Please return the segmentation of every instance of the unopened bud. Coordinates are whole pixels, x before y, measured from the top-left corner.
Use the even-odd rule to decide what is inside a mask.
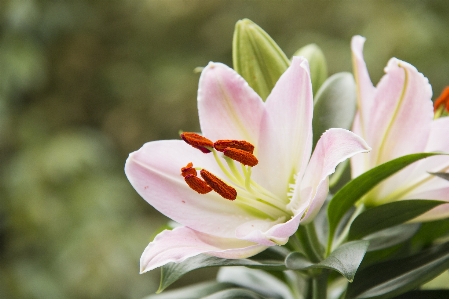
[[[310,75],[312,84],[313,94],[315,95],[320,87],[327,78],[328,77],[327,64],[325,57],[321,49],[315,44],[309,44],[299,49],[293,56],[302,56],[308,60],[310,69]]]

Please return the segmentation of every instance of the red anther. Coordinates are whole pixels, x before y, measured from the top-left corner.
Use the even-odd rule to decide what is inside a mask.
[[[190,174],[185,176],[185,180],[189,187],[194,190],[200,194],[204,194],[208,193],[213,190],[207,183],[195,175]]]
[[[258,160],[253,154],[246,151],[240,149],[230,148],[226,148],[224,151],[224,155],[245,165],[251,166],[252,167],[258,164]]]
[[[227,148],[233,148],[243,150],[252,154],[254,150],[254,146],[250,143],[246,141],[230,140],[219,140],[214,143],[214,147],[217,151],[221,151],[222,152]]]
[[[446,111],[448,111],[449,113],[449,87],[446,87],[437,99],[435,100],[434,105],[434,111],[435,111],[441,106],[445,107]]]
[[[213,148],[214,145],[213,142],[206,138],[198,134],[189,132],[185,132],[180,135],[183,140],[188,144],[195,148],[199,149],[200,150],[204,153],[208,153],[211,151],[206,147]]]
[[[190,175],[197,176],[197,172],[196,169],[193,168],[193,165],[190,161],[187,165],[187,166],[181,168],[181,174],[184,178],[185,177],[188,175]]]
[[[224,198],[230,200],[235,200],[237,196],[237,191],[232,187],[228,185],[211,173],[204,169],[203,168],[200,172],[201,176],[212,189]]]

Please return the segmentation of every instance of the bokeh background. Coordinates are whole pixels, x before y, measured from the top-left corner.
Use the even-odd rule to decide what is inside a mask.
[[[316,43],[323,49],[328,61],[330,74],[351,69],[349,45],[351,36],[358,34],[367,36],[366,58],[374,83],[379,79],[389,58],[394,56],[411,63],[428,77],[437,96],[449,82],[449,4],[447,0],[395,1],[366,0],[340,1],[296,1],[120,0],[0,0],[0,298],[140,298],[157,290],[159,271],[139,275],[139,259],[142,251],[157,231],[167,220],[137,195],[127,181],[123,169],[127,155],[147,141],[178,138],[178,130],[199,131],[196,107],[196,92],[199,75],[194,69],[211,61],[220,61],[232,66],[231,47],[234,24],[238,19],[249,18],[266,30],[289,56],[307,43]],[[192,280],[210,278],[210,272],[198,271],[179,283],[188,283]]]

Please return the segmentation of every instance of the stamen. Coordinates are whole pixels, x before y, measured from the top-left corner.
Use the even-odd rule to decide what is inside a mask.
[[[197,172],[195,168],[193,168],[193,163],[191,162],[190,161],[187,165],[187,166],[181,168],[181,174],[184,178],[185,177],[188,175],[192,175],[196,177],[197,176]]]
[[[200,194],[204,194],[208,193],[213,190],[207,183],[199,178],[195,175],[190,174],[186,176],[185,175],[185,180],[189,187],[194,190]]]
[[[212,148],[214,147],[214,143],[210,140],[198,134],[189,132],[185,132],[181,134],[180,133],[181,138],[188,144],[195,148],[199,149],[200,150],[204,153],[208,153],[212,151],[207,148]]]
[[[257,159],[253,154],[243,150],[234,148],[226,148],[224,151],[224,155],[245,165],[251,166],[252,167],[258,164],[258,160]]]
[[[200,172],[201,176],[204,180],[213,190],[219,194],[224,198],[230,200],[235,200],[237,196],[237,191],[232,187],[228,185],[211,173],[204,169],[203,168]]]
[[[219,140],[214,143],[214,145],[215,149],[222,152],[227,148],[233,148],[243,150],[252,154],[254,150],[254,146],[250,143],[245,141],[231,140]]]
[[[446,87],[438,98],[435,100],[434,105],[434,111],[441,107],[439,106],[446,108],[447,111],[449,111],[449,87]]]

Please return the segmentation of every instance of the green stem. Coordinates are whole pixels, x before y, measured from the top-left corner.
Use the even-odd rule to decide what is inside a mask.
[[[327,297],[327,279],[328,271],[322,271],[324,272],[317,276],[312,278],[312,299],[326,299]]]

